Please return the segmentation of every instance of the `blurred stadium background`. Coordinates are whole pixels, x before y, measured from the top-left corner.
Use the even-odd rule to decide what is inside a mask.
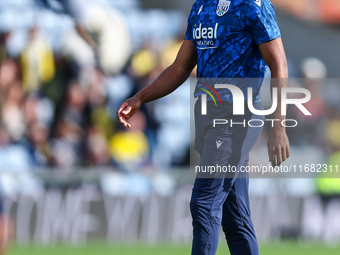
[[[0,222],[0,238],[7,244],[14,243],[7,254],[135,254],[189,254],[192,234],[189,204],[193,176],[189,173],[190,155],[190,80],[169,96],[144,106],[132,119],[133,129],[125,130],[115,120],[115,112],[122,101],[145,86],[173,61],[184,35],[187,16],[194,1],[117,0],[0,0],[0,182],[3,210]],[[307,163],[340,165],[340,81],[339,77],[340,55],[340,0],[271,0],[276,8],[289,63],[290,77],[295,78],[294,85],[308,87],[313,96],[307,107],[314,116],[307,118],[294,109],[290,109],[289,116],[299,121],[299,127],[288,129],[292,155],[287,163],[300,164]],[[340,254],[340,179],[311,174],[310,178],[252,179],[250,189],[253,218],[263,254]],[[266,140],[268,130],[265,129],[251,156],[251,164],[267,163]],[[219,254],[228,254],[222,235]],[[268,97],[268,83],[263,86],[264,98]]]

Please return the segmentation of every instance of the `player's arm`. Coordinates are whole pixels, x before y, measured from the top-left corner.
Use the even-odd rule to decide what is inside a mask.
[[[143,89],[134,96],[128,99],[122,103],[117,112],[117,117],[120,122],[126,127],[131,127],[128,121],[138,110],[142,104],[158,99],[165,96],[169,94],[179,87],[181,84],[187,80],[196,64],[197,58],[193,43],[192,41],[186,40],[183,43],[173,64],[163,71],[153,83]]]
[[[260,44],[259,47],[261,51],[263,57],[270,69],[272,78],[271,81],[271,92],[273,87],[276,87],[278,90],[278,103],[276,111],[272,115],[272,119],[277,119],[281,121],[275,121],[273,126],[270,131],[268,142],[268,150],[269,160],[273,166],[280,166],[282,162],[286,160],[290,155],[290,150],[289,141],[285,129],[281,124],[281,123],[286,117],[281,115],[281,88],[288,86],[288,70],[285,52],[284,49],[281,38],[278,38],[271,41]]]

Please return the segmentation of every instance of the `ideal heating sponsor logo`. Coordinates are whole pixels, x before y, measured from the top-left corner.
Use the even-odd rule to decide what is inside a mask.
[[[194,26],[193,33],[193,37],[196,41],[199,49],[216,48],[216,40],[218,36],[218,29],[219,25],[217,22],[214,26],[208,27],[203,27],[202,23],[198,24],[200,25],[195,24]]]

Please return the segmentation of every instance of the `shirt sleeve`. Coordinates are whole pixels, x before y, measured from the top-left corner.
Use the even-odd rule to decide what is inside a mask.
[[[187,27],[187,28],[185,36],[185,38],[183,39],[193,41],[193,29],[192,22],[191,22],[194,10],[195,4],[192,8],[192,9],[188,18]]]
[[[262,4],[263,5],[259,6],[254,3],[249,4],[245,14],[245,18],[246,24],[250,31],[256,43],[256,44],[260,44],[264,42],[270,41],[277,38],[281,37],[281,33],[276,20],[275,11],[274,7],[269,0],[261,0]]]

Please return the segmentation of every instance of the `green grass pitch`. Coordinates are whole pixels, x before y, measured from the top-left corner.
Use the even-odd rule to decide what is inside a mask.
[[[6,255],[54,255],[131,255],[179,255],[190,255],[190,245],[180,245],[176,246],[172,245],[162,245],[158,244],[153,246],[143,245],[109,245],[102,243],[90,243],[83,246],[76,247],[64,245],[57,245],[53,247],[45,247],[29,245],[27,246],[20,246],[16,245],[12,247]],[[332,255],[340,255],[340,246],[336,246],[332,247],[319,244],[315,244],[290,242],[285,242],[283,243],[278,243],[264,244],[260,246],[260,255],[318,255],[323,254]],[[220,243],[217,255],[230,255],[226,244]]]

